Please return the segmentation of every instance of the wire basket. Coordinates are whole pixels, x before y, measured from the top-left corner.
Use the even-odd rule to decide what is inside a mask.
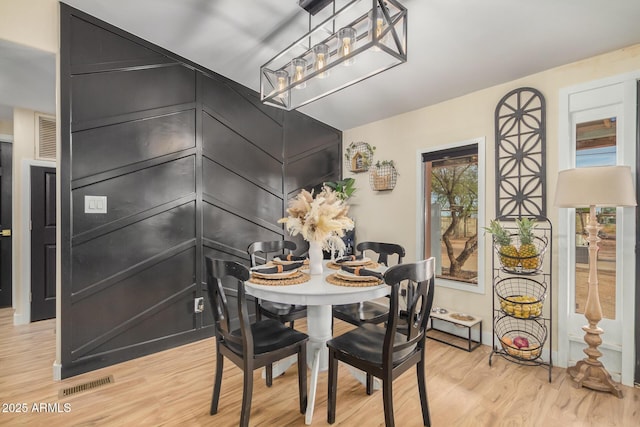
[[[535,280],[523,277],[510,277],[498,281],[494,286],[496,295],[499,297],[501,309],[504,313],[515,317],[524,319],[535,318],[541,316],[547,289],[545,283],[541,283]]]
[[[356,143],[351,143],[349,151],[349,165],[350,171],[355,172],[363,172],[368,170],[371,164],[373,158],[373,154],[372,150],[369,145],[364,142],[360,142]]]
[[[503,316],[496,319],[494,325],[494,332],[499,339],[503,350],[508,354],[514,358],[526,361],[531,361],[541,357],[542,349],[547,337],[547,329],[543,324],[536,320],[522,320],[509,316]]]
[[[523,274],[530,274],[539,271],[542,265],[542,260],[546,251],[548,240],[546,236],[541,237],[535,236],[532,243],[535,250],[533,255],[520,256],[519,254],[523,247],[520,241],[520,236],[516,234],[511,234],[511,246],[518,249],[518,254],[511,253],[504,247],[496,243],[494,238],[494,249],[499,260],[502,269],[510,273]]]
[[[372,189],[378,191],[392,190],[395,188],[397,177],[397,171],[393,165],[384,165],[380,166],[374,166],[369,169],[369,176],[370,184]]]

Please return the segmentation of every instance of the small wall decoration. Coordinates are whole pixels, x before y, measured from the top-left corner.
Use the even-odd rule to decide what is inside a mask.
[[[546,213],[546,170],[545,166],[546,146],[546,138],[545,99],[539,91],[533,88],[523,87],[514,90],[505,95],[498,104],[495,111],[496,161],[496,216],[535,217],[544,217]]]
[[[376,164],[369,169],[369,179],[372,190],[379,191],[393,190],[395,186],[397,178],[397,172],[393,160],[388,161],[377,161]]]
[[[350,172],[363,172],[368,170],[373,160],[373,155],[376,147],[364,142],[351,142],[345,151],[345,158],[349,165]]]

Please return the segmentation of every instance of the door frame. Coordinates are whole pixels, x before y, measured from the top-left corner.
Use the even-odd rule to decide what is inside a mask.
[[[14,321],[14,325],[29,324],[31,317],[31,304],[30,300],[31,286],[31,232],[30,228],[31,208],[31,167],[51,167],[57,170],[56,162],[31,159],[23,159],[21,166],[21,178],[20,191],[23,196],[21,209],[23,213],[22,220],[22,226],[20,232],[21,249],[20,254],[20,265],[15,267],[20,269],[22,279],[22,283],[18,284],[14,283],[14,291],[21,294],[20,303],[15,308]]]
[[[624,152],[621,157],[618,153],[618,163],[630,166],[635,177],[637,172],[635,162],[636,155],[635,140],[637,126],[636,111],[637,82],[640,78],[640,71],[635,71],[561,89],[559,95],[558,140],[558,170],[574,167],[570,151],[574,132],[572,118],[577,110],[600,108],[606,106],[620,105],[623,122],[620,137],[629,139],[621,148]],[[617,297],[617,309],[622,311],[621,322],[626,325],[634,325],[621,331],[622,339],[620,345],[621,371],[617,379],[614,374],[614,380],[619,381],[628,386],[633,386],[634,367],[635,306],[635,268],[636,256],[633,250],[636,242],[623,242],[625,259],[633,263],[624,266],[624,280],[629,281],[630,285],[624,288],[624,295]],[[570,306],[571,274],[568,268],[558,268],[558,366],[567,367],[570,361],[570,333],[567,322],[572,311]],[[573,265],[572,241],[570,222],[572,209],[558,209],[558,266]],[[634,208],[617,208],[620,223],[635,235],[636,228]],[[581,94],[586,93],[602,89],[599,94],[597,105],[588,104],[589,100]],[[570,111],[570,96],[577,96],[576,101],[581,107]],[[622,90],[613,95],[603,89],[614,86],[622,86]],[[606,340],[608,328],[604,327],[602,350],[608,348]],[[582,107],[582,101],[587,103]]]

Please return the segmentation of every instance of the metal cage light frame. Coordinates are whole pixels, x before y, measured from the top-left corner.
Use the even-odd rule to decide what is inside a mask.
[[[395,0],[350,0],[336,11],[336,5],[334,0],[332,15],[313,28],[309,18],[309,32],[293,43],[261,67],[260,72],[261,101],[265,104],[288,110],[298,108],[401,64],[407,61],[407,9]]]

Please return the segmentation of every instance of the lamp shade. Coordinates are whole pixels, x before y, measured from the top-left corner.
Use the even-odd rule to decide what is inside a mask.
[[[636,206],[636,199],[631,170],[629,166],[600,166],[596,167],[587,167],[564,170],[559,172],[556,190],[555,203],[556,207],[583,207],[598,206],[603,207]]]

